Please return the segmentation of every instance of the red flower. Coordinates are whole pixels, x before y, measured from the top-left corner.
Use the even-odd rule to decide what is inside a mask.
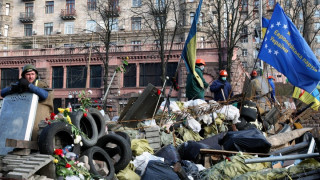
[[[44,119],[47,121],[50,119],[46,118]]]
[[[52,119],[53,121],[56,114],[55,113],[51,113],[50,117],[51,121]]]
[[[62,155],[63,154],[63,150],[61,149],[57,149],[53,152],[57,155]]]
[[[160,95],[161,94],[161,90],[158,89],[157,91],[157,95]]]
[[[229,161],[230,161],[232,160],[228,157],[224,158]]]
[[[68,162],[65,167],[68,168],[72,167],[71,166]]]
[[[93,101],[96,103],[98,103],[98,101],[96,100]]]
[[[51,125],[51,122],[49,120],[48,125]]]
[[[86,117],[87,117],[87,113],[84,113],[83,116]]]

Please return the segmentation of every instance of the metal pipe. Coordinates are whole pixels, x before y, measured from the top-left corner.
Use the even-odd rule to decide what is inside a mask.
[[[289,154],[293,152],[295,152],[308,146],[310,144],[306,141],[299,143],[295,145],[286,147],[282,149],[275,151],[269,154],[276,155],[280,154],[284,155]]]
[[[307,154],[308,153],[309,154],[314,152],[315,145],[315,141],[313,137],[312,138],[312,139],[309,146]]]
[[[303,154],[291,155],[281,156],[273,157],[261,158],[249,159],[245,159],[245,164],[253,163],[270,162],[276,161],[291,160],[303,158],[308,158],[319,157],[320,155],[319,153],[313,153],[309,154]]]
[[[112,83],[117,72],[116,70],[115,70],[110,82],[108,86],[106,91],[102,100],[102,102],[105,102],[108,92]]]

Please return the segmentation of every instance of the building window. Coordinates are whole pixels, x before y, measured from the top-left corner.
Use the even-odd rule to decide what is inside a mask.
[[[320,48],[317,48],[315,54],[317,55],[315,56],[320,56]]]
[[[63,78],[64,70],[62,66],[58,66],[60,67],[52,67],[52,88],[63,88]]]
[[[136,87],[136,64],[128,64],[125,68],[126,70],[124,74],[124,78],[123,87]]]
[[[97,31],[96,30],[96,22],[93,20],[88,20],[86,23],[86,33],[89,33]]]
[[[155,7],[156,9],[161,11],[165,8],[166,4],[165,0],[155,0]]]
[[[195,13],[194,12],[190,12],[190,24],[191,26],[194,19]]]
[[[45,12],[46,14],[50,14],[54,13],[54,1],[46,1],[45,10]]]
[[[241,43],[248,43],[248,36],[247,35],[243,35],[241,38]]]
[[[6,4],[5,15],[9,15],[10,13],[10,4],[8,3]]]
[[[86,86],[87,73],[87,69],[86,66],[71,66],[67,67],[67,88],[85,88]]]
[[[118,19],[112,18],[110,19],[109,20],[109,27],[111,31],[118,31]]]
[[[74,22],[65,22],[64,26],[65,25],[64,35],[65,34],[74,34]]]
[[[133,41],[131,42],[133,49],[131,50],[136,51],[140,51],[141,49],[141,41]]]
[[[140,66],[140,78],[139,86],[147,86],[149,82],[156,86],[160,86],[162,85],[161,76],[162,72],[160,63],[141,63]],[[172,77],[173,77],[176,71],[177,65],[177,63],[168,63],[167,66],[167,76]],[[166,85],[171,85],[168,81],[168,84]]]
[[[90,88],[99,88],[101,87],[102,75],[102,67],[99,65],[91,65],[90,68]]]
[[[32,36],[32,24],[24,24],[24,35],[27,36]]]
[[[132,29],[133,31],[137,30],[141,30],[141,17],[132,17],[131,22],[132,20]]]
[[[272,8],[274,7],[274,0],[269,0],[268,3],[269,7]]]
[[[318,10],[316,10],[314,16],[315,17],[319,18],[320,16],[320,11]]]
[[[320,28],[320,23],[314,23],[314,30],[319,30]]]
[[[314,5],[319,5],[320,4],[320,0],[314,0]]]
[[[50,23],[45,23],[44,26],[44,35],[51,35],[53,31],[53,23],[52,22]]]
[[[254,9],[257,9],[255,10],[259,9],[260,5],[260,1],[259,0],[255,0],[254,3]]]
[[[4,34],[3,32],[4,37],[8,37],[9,27],[9,25],[4,25]]]
[[[163,16],[159,16],[155,18],[155,24],[159,30],[163,28],[166,22],[166,19],[165,18],[167,17]]]
[[[320,43],[320,35],[316,35],[315,38],[317,43]]]
[[[141,63],[140,66],[140,78],[139,86],[146,86],[149,84],[147,83],[151,83],[155,86],[161,86],[161,64],[159,63]]]
[[[203,13],[200,13],[198,24],[200,26],[204,25],[203,24]]]
[[[303,25],[299,24],[298,27],[299,32],[302,33],[303,31]]]
[[[9,86],[10,86],[11,83],[14,83],[18,81],[19,77],[19,69],[17,68],[5,68],[1,69],[1,87],[3,88]]]
[[[62,99],[60,98],[54,98],[53,103],[54,109],[54,113],[57,114],[59,113],[58,108],[61,108],[62,106]],[[69,102],[72,100],[68,101]],[[67,107],[66,105],[65,107]]]
[[[87,8],[89,11],[93,11],[96,10],[96,0],[88,0],[87,3]]]
[[[28,17],[31,16],[32,16],[33,10],[33,5],[34,7],[33,3],[26,3],[25,6],[25,11]]]
[[[141,0],[132,0],[132,7],[140,7],[141,5]]]
[[[75,0],[66,0],[66,8],[68,13],[71,14],[73,11],[74,13],[75,5]]]
[[[246,57],[247,55],[248,57],[248,53],[247,49],[242,49],[242,56]]]

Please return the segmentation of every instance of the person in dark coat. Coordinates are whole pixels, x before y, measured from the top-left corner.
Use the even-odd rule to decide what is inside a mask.
[[[227,77],[228,75],[226,70],[221,70],[219,74],[219,79],[215,80],[211,85],[210,87],[210,91],[214,93],[214,100],[217,101],[225,101],[232,97],[233,95],[233,93],[232,88],[230,84],[227,80]]]
[[[209,87],[208,86],[208,84],[203,77],[203,72],[205,64],[205,61],[202,59],[197,59],[196,61],[195,70],[197,74],[198,74],[202,81],[204,86],[204,88],[201,87],[198,82],[196,78],[193,73],[190,72],[187,76],[186,94],[186,98],[187,96],[188,100],[199,99],[204,99],[205,88]]]
[[[37,141],[39,128],[38,125],[41,120],[45,120],[53,111],[53,92],[48,89],[49,87],[46,82],[38,79],[38,72],[34,65],[30,64],[28,64],[24,66],[22,70],[21,77],[18,81],[18,82],[11,84],[12,85],[1,90],[1,96],[4,97],[8,95],[17,93],[30,92],[35,94],[38,95],[39,99],[32,134],[31,140],[33,141]]]

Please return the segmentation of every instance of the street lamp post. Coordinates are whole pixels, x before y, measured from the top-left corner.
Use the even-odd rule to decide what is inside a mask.
[[[78,94],[78,92],[76,91],[72,91],[74,92],[69,91],[68,97],[71,102],[71,98],[72,100],[72,108],[74,111],[75,107],[75,103],[76,97]]]

